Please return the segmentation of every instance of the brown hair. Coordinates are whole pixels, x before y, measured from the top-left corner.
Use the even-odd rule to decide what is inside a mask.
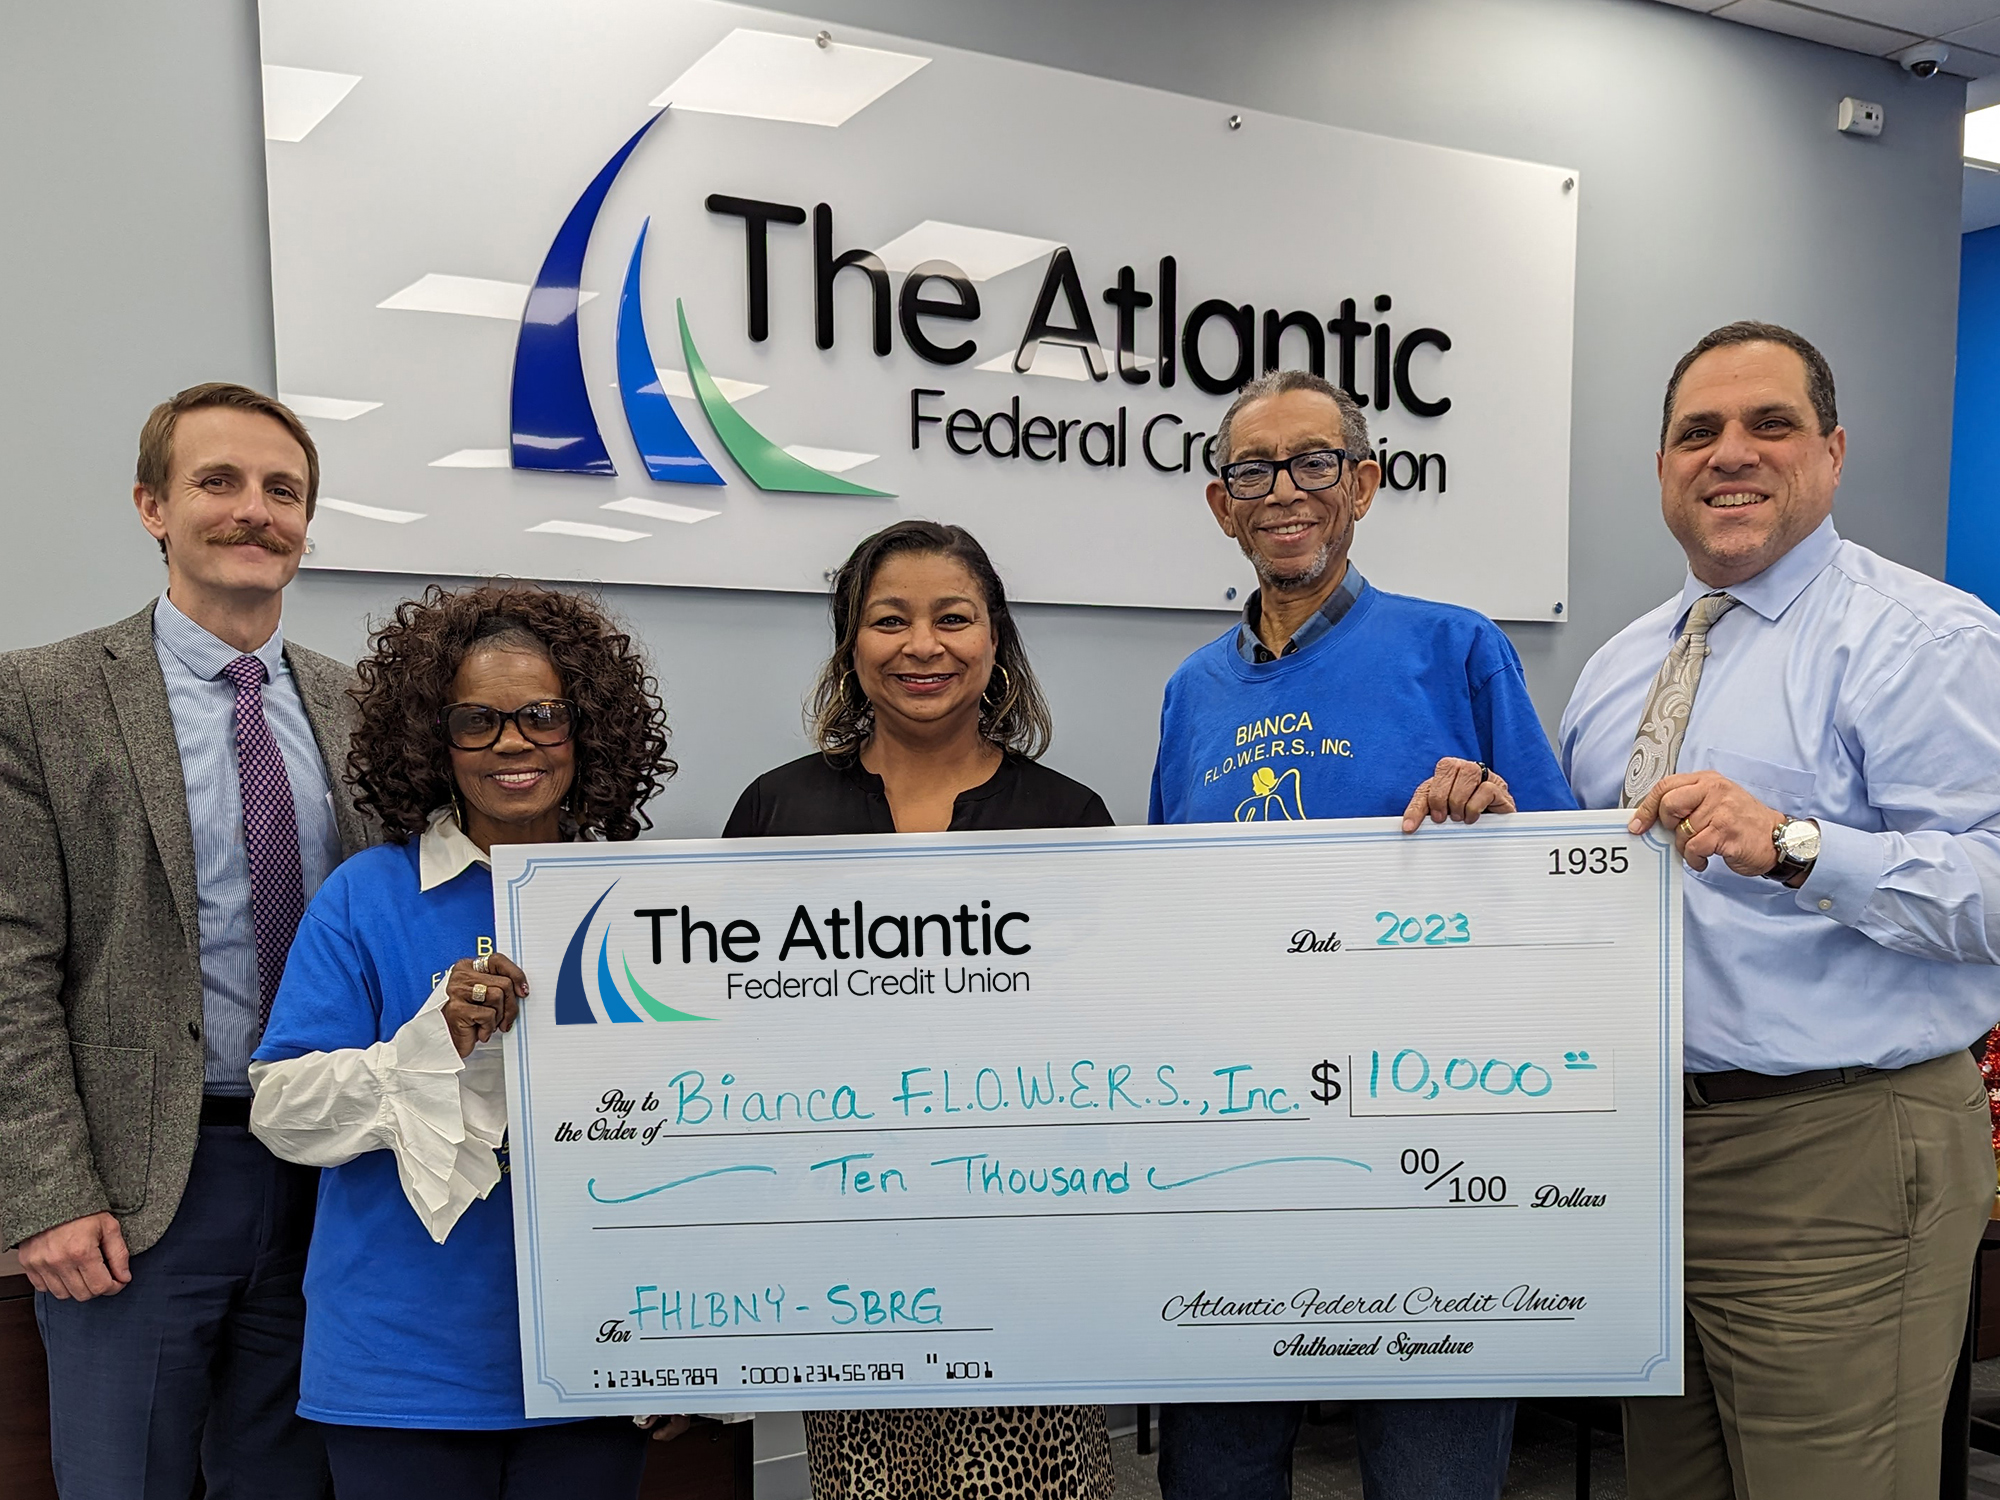
[[[1678,389],[1689,367],[1704,354],[1715,349],[1757,342],[1774,343],[1798,353],[1805,367],[1807,397],[1815,413],[1822,436],[1831,432],[1838,424],[1835,384],[1830,365],[1818,349],[1801,335],[1780,325],[1744,319],[1715,329],[1705,336],[1677,362],[1666,388],[1660,430],[1660,445],[1663,451]]]
[[[135,478],[137,483],[162,498],[171,477],[172,442],[179,419],[190,412],[212,408],[226,408],[262,414],[279,423],[304,451],[306,462],[306,507],[309,520],[316,504],[319,481],[319,461],[315,443],[297,415],[281,401],[236,383],[210,382],[185,389],[153,409],[141,430]]]
[[[859,542],[833,579],[830,601],[835,648],[822,668],[807,705],[808,735],[831,758],[855,754],[873,731],[874,713],[853,672],[853,651],[861,628],[867,593],[880,566],[889,556],[905,552],[953,558],[967,569],[983,593],[995,641],[995,682],[990,678],[982,704],[981,731],[990,740],[1034,760],[1045,752],[1052,738],[1052,719],[1021,642],[1000,579],[983,547],[963,527],[922,520],[903,520]]]
[[[667,716],[641,652],[595,601],[531,584],[498,582],[451,592],[434,583],[420,599],[405,600],[371,638],[372,654],[357,666],[359,721],[352,741],[345,778],[362,807],[399,843],[424,830],[430,812],[452,800],[455,785],[441,715],[460,664],[475,648],[488,647],[532,650],[552,663],[577,711],[574,776],[563,821],[565,835],[597,834],[609,840],[629,840],[650,824],[643,807],[678,767],[668,756]]]
[[[209,382],[184,389],[152,410],[141,430],[135,474],[136,483],[164,500],[171,475],[173,437],[180,418],[191,412],[214,407],[259,413],[279,423],[303,450],[306,461],[306,515],[309,522],[316,508],[320,464],[315,443],[297,415],[284,403],[245,386],[228,382]],[[163,559],[168,554],[165,538],[158,540]]]

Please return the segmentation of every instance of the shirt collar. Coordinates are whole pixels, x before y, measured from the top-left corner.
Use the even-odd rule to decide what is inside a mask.
[[[1830,515],[1807,537],[1757,575],[1725,591],[1765,620],[1774,621],[1781,617],[1808,585],[1830,564],[1841,542]],[[1689,573],[1683,587],[1680,616],[1683,620],[1696,599],[1716,590]]]
[[[1288,656],[1309,646],[1339,623],[1367,586],[1366,580],[1350,561],[1342,579],[1319,609],[1299,627],[1279,655]],[[1258,631],[1261,614],[1261,588],[1254,591],[1246,602],[1238,636],[1238,648],[1246,660],[1259,663],[1278,659],[1264,645]]]
[[[153,621],[155,638],[198,678],[211,681],[220,678],[225,668],[243,654],[254,656],[264,667],[266,681],[274,681],[282,673],[284,641],[281,623],[264,644],[252,652],[246,653],[221,640],[182,612],[163,592],[156,604]]]
[[[491,869],[490,858],[462,830],[452,807],[447,805],[432,812],[419,844],[419,870],[420,890],[427,892],[454,879],[475,863]]]

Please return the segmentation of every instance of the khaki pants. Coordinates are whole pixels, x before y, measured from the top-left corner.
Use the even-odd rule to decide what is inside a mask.
[[[1921,1064],[1791,1096],[1687,1109],[1685,1123],[1686,1395],[1625,1401],[1629,1493],[1636,1500],[1929,1500],[1938,1495],[1942,1415],[1966,1324],[1972,1259],[1995,1197],[1995,1162],[1986,1094],[1977,1066],[1961,1051]]]

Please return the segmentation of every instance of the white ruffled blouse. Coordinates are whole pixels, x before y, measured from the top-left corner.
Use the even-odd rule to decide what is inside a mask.
[[[250,1065],[252,1131],[279,1158],[304,1165],[334,1168],[374,1149],[392,1151],[405,1196],[434,1241],[442,1244],[469,1203],[485,1198],[502,1177],[497,1155],[508,1123],[501,1041],[496,1034],[460,1058],[442,1014],[447,996],[448,973],[416,1014],[387,1041]],[[488,857],[465,835],[448,806],[433,814],[419,844],[419,887],[426,892],[454,878],[473,863],[491,866]]]

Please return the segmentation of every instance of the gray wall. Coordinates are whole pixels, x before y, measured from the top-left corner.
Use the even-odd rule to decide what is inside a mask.
[[[1651,464],[1661,383],[1675,356],[1710,326],[1744,315],[1786,321],[1821,343],[1839,372],[1852,454],[1838,520],[1853,538],[1934,574],[1943,568],[1959,226],[1961,84],[1914,81],[1890,64],[1635,0],[1011,0],[822,0],[820,17],[1442,145],[1574,165],[1583,175],[1577,293],[1570,624],[1510,627],[1551,725],[1587,655],[1626,620],[1677,587],[1682,563],[1659,521]],[[0,649],[53,639],[129,612],[160,586],[160,563],[128,507],[134,436],[152,402],[197,379],[273,380],[255,23],[251,0],[67,0],[62,6],[12,4],[0,18],[0,260],[12,321],[0,368]],[[619,587],[608,596],[653,649],[674,717],[683,773],[655,810],[664,833],[712,834],[748,777],[802,749],[796,704],[825,641],[823,606],[798,596]],[[1060,734],[1050,762],[1101,789],[1121,820],[1143,818],[1160,685],[1177,660],[1221,627],[1214,615],[1044,607],[1025,611],[1029,643],[1052,692]],[[359,653],[368,619],[420,584],[406,577],[305,574],[286,609],[290,634],[330,652]],[[1889,126],[1880,141],[1848,140],[1831,123],[1844,93],[1885,102]],[[1117,171],[1081,142],[1078,170]]]

